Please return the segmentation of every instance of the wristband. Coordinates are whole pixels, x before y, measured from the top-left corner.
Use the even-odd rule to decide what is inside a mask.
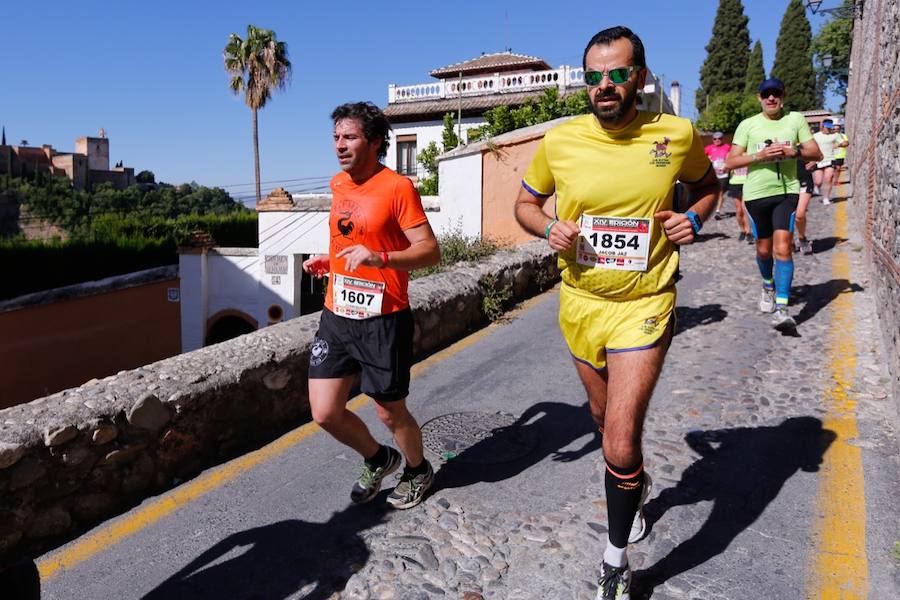
[[[549,239],[550,232],[553,226],[559,222],[558,219],[554,219],[546,226],[544,236],[545,238]]]
[[[381,258],[383,262],[383,264],[381,268],[386,268],[388,264],[389,260],[388,254],[386,251],[382,251],[381,254]]]
[[[684,213],[686,217],[690,220],[692,229],[694,234],[698,234],[702,228],[702,221],[697,213],[693,211],[688,211]]]

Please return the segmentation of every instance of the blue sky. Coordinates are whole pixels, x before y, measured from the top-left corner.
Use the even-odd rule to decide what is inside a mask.
[[[501,0],[402,3],[344,2],[200,2],[159,0],[152,2],[84,0],[76,3],[48,0],[39,9],[20,1],[5,6],[0,28],[6,50],[0,87],[0,124],[5,125],[8,143],[52,144],[57,150],[71,151],[78,136],[95,135],[102,126],[110,139],[110,161],[156,172],[157,180],[224,186],[238,198],[252,193],[253,169],[250,110],[228,90],[221,53],[231,32],[245,35],[247,23],[273,29],[287,45],[294,69],[291,85],[259,113],[262,181],[325,177],[337,170],[331,147],[330,109],[345,101],[370,100],[384,107],[389,83],[404,85],[429,81],[432,69],[510,47],[514,52],[540,56],[553,66],[579,64],[584,44],[596,31],[619,23],[633,28],[644,40],[649,67],[668,83],[675,79],[683,85],[683,107],[690,111],[718,0],[612,2]],[[788,0],[743,0],[752,38],[762,41],[767,72],[771,67],[777,33]],[[297,192],[305,185],[299,181],[287,186]],[[811,17],[815,32],[822,19]]]

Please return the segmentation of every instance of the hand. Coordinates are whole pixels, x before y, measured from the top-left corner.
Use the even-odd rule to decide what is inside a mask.
[[[757,157],[762,161],[777,159],[781,157],[786,156],[784,146],[779,143],[772,143],[761,150],[757,153]]]
[[[302,267],[304,271],[318,279],[326,275],[330,272],[330,260],[328,255],[318,255],[310,258],[303,262]]]
[[[558,252],[563,252],[572,248],[580,235],[580,229],[574,221],[563,221],[561,220],[554,224],[550,231],[548,239],[549,246],[554,250]]]
[[[670,210],[658,211],[654,216],[657,220],[661,221],[665,234],[670,241],[675,244],[680,245],[691,244],[694,240],[694,232],[689,218],[684,214],[680,213],[676,213]]]
[[[342,250],[336,254],[336,258],[343,258],[346,260],[345,265],[346,270],[352,272],[362,265],[377,267],[379,268],[384,266],[380,252],[374,252],[361,244],[349,247]]]

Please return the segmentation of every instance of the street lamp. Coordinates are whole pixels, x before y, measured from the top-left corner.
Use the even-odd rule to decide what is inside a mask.
[[[828,69],[832,66],[833,60],[833,58],[831,54],[826,54],[822,56],[822,64],[824,68]]]
[[[835,18],[844,19],[863,19],[863,12],[864,0],[854,0],[853,5],[843,5],[838,7],[821,9],[822,0],[804,0],[806,6],[812,14],[833,14]]]

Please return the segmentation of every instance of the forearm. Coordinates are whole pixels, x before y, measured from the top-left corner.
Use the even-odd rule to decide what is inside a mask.
[[[801,145],[799,149],[798,157],[808,162],[818,162],[823,160],[823,155],[817,144],[814,146]]]
[[[690,205],[689,210],[695,212],[704,223],[714,211],[719,192],[719,188],[718,183],[704,183],[695,188],[689,188],[690,196],[698,199]]]
[[[382,258],[387,257],[387,268],[404,271],[411,271],[417,269],[435,265],[439,263],[441,258],[440,249],[436,240],[432,239],[413,243],[408,249],[397,251],[390,251],[382,254]]]
[[[726,158],[725,167],[730,170],[746,167],[758,161],[756,154],[745,153],[740,155],[733,155]]]
[[[546,237],[545,234],[547,227],[554,219],[546,214],[540,206],[527,202],[517,202],[515,206],[515,218],[523,229],[535,236],[540,237]]]

